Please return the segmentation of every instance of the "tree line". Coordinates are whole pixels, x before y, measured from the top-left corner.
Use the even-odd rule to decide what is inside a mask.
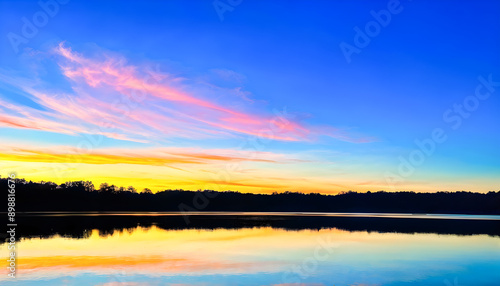
[[[308,212],[369,212],[402,213],[485,214],[495,214],[500,215],[500,191],[484,193],[468,192],[464,191],[454,192],[419,193],[411,192],[389,192],[383,191],[362,193],[349,191],[333,195],[314,193],[289,192],[266,194],[254,194],[231,191],[218,192],[211,190],[190,191],[179,189],[173,190],[169,189],[152,194],[151,190],[146,188],[139,192],[133,187],[119,187],[105,183],[101,184],[97,190],[91,181],[72,181],[59,185],[48,181],[34,182],[15,178],[16,200],[16,211],[20,212],[27,211],[253,211]],[[0,178],[0,191],[7,198],[8,187],[7,178]],[[5,212],[7,203],[3,206]]]

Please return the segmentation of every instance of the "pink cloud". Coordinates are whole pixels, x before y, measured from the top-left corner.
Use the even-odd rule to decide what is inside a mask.
[[[95,134],[114,139],[145,143],[170,141],[174,138],[202,139],[209,138],[230,138],[243,135],[256,136],[273,140],[290,141],[311,141],[321,135],[325,135],[344,141],[358,143],[369,142],[373,139],[356,136],[352,137],[337,129],[330,127],[307,126],[286,115],[278,116],[251,113],[222,104],[215,99],[216,95],[208,96],[209,92],[189,86],[179,77],[128,64],[124,58],[114,55],[104,55],[100,58],[86,57],[67,48],[62,43],[54,50],[58,56],[58,63],[64,75],[71,80],[72,91],[61,92],[40,87],[48,84],[35,80],[29,80],[0,74],[0,80],[18,88],[27,94],[35,102],[45,109],[40,110],[1,101],[4,112],[0,117],[0,126],[14,128],[33,129],[72,135],[83,134]],[[219,87],[215,92],[223,92]]]
[[[270,128],[270,122],[279,122],[271,116],[260,116],[228,108],[218,103],[187,92],[177,85],[177,81],[171,81],[161,82],[146,80],[144,76],[139,72],[140,68],[133,66],[127,65],[123,59],[114,57],[109,57],[104,61],[95,60],[83,57],[60,43],[57,52],[66,60],[60,64],[66,76],[76,82],[83,82],[94,88],[110,88],[115,91],[123,94],[144,93],[158,101],[160,105],[172,107],[186,114],[192,124],[197,125],[203,125],[207,129],[221,129],[226,131],[252,135],[259,135],[270,139],[290,141],[305,141],[310,131],[304,125],[288,120],[284,123],[278,124]],[[169,79],[167,75],[163,76],[157,73],[156,78]]]

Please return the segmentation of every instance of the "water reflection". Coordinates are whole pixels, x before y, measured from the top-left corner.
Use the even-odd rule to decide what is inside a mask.
[[[317,222],[313,228],[299,227],[313,221],[297,219],[294,223],[283,218],[251,217],[228,220],[205,216],[192,219],[188,227],[180,227],[168,220],[170,224],[161,220],[142,220],[84,217],[80,219],[60,220],[53,223],[46,235],[41,233],[32,224],[30,232],[18,244],[18,276],[13,285],[102,285],[109,286],[154,285],[403,285],[454,285],[456,279],[458,285],[497,285],[500,280],[500,238],[492,234],[476,234],[464,235],[415,232],[385,232],[325,227],[326,222]],[[350,228],[368,227],[374,220],[362,221],[353,220]],[[132,224],[125,227],[108,227],[111,222]],[[3,268],[0,282],[7,282],[6,272]],[[329,221],[334,224],[343,223],[349,225],[348,221]],[[30,223],[42,222],[43,218],[32,219]],[[4,243],[0,248],[3,254],[7,251]],[[67,232],[56,233],[54,226]],[[378,222],[382,225],[396,223],[388,221]],[[81,232],[78,239],[69,234]],[[418,223],[412,227],[423,228]],[[93,224],[99,227],[86,228]],[[403,221],[397,221],[405,228]],[[488,232],[485,225],[482,232]]]
[[[292,230],[334,228],[351,231],[414,233],[428,233],[466,235],[483,234],[494,236],[500,236],[500,216],[473,216],[435,215],[417,216],[413,215],[375,214],[310,214],[280,213],[202,213],[185,216],[178,213],[39,213],[35,214],[20,214],[17,219],[20,226],[16,233],[17,237],[34,237],[47,238],[56,234],[66,237],[79,238],[86,238],[92,229],[98,229],[104,236],[123,229],[133,229],[139,226],[149,227],[154,225],[165,230],[186,229],[235,229],[253,227],[270,227],[288,230]],[[2,231],[0,238],[5,238],[6,234]]]

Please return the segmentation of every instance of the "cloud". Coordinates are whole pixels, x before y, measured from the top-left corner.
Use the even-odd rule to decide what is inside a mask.
[[[139,286],[144,285],[143,283],[131,282],[109,282],[101,284],[97,284],[94,286]]]
[[[273,284],[270,286],[326,286],[325,284],[319,283],[285,283],[281,284]]]
[[[245,76],[232,70],[226,69],[212,69],[211,72],[222,79],[228,81],[233,81],[239,83],[243,82],[245,80]]]
[[[205,164],[221,162],[250,162],[273,163],[294,162],[295,160],[284,155],[268,152],[238,151],[227,149],[173,148],[119,149],[121,148],[109,148],[92,150],[92,153],[83,153],[79,150],[75,148],[66,146],[53,146],[49,148],[45,148],[25,146],[12,146],[4,145],[0,147],[0,158],[5,161],[37,162],[52,163],[63,163],[102,164],[132,164],[157,166],[183,164]]]
[[[289,114],[282,112],[271,114],[248,112],[249,94],[240,87],[234,87],[229,89],[218,87],[212,84],[205,89],[186,79],[149,68],[145,65],[131,65],[124,57],[106,52],[100,52],[98,56],[87,57],[60,43],[55,49],[53,59],[60,68],[62,75],[59,82],[35,77],[23,78],[4,71],[0,73],[0,82],[8,85],[37,104],[41,109],[32,108],[10,100],[2,100],[0,127],[38,130],[72,135],[85,134],[96,134],[115,139],[144,143],[169,141],[175,138],[198,140],[210,138],[219,139],[249,136],[282,141],[312,141],[323,135],[350,142],[363,143],[372,140],[358,136],[352,136],[341,130],[331,127],[309,126],[297,121]],[[241,80],[242,76],[232,71],[220,69],[211,71],[221,76]],[[241,104],[230,104],[226,101],[220,101],[217,95],[225,93],[233,94],[232,98],[239,100]],[[59,87],[70,85],[70,89],[63,90]]]
[[[169,80],[170,76],[166,75],[162,76],[157,72],[156,78],[167,79],[160,82],[153,80],[146,75],[141,67],[128,65],[125,59],[114,56],[106,56],[105,60],[86,58],[61,44],[55,51],[64,58],[60,63],[63,74],[77,84],[85,84],[93,89],[110,90],[128,96],[133,102],[139,95],[141,102],[155,103],[155,107],[159,106],[162,113],[156,115],[164,117],[161,123],[170,126],[172,121],[179,123],[188,130],[195,125],[198,129],[219,130],[242,134],[254,135],[276,140],[293,141],[301,141],[306,140],[310,131],[306,127],[299,123],[286,120],[285,124],[275,124],[276,118],[270,115],[257,115],[230,108],[208,98],[204,98],[203,94],[193,94],[186,91],[189,87],[179,86],[178,80]],[[140,117],[134,116],[135,121]]]

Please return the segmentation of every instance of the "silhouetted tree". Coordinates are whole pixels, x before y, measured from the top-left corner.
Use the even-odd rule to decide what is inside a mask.
[[[99,188],[99,192],[106,192],[109,190],[109,186],[108,183],[101,183]]]
[[[35,182],[19,179],[16,183],[16,211],[23,211],[179,211],[179,205],[184,204],[198,211],[276,211],[353,212],[423,213],[500,214],[500,192],[476,193],[463,191],[459,192],[418,193],[412,192],[388,192],[384,191],[361,193],[351,191],[339,193],[338,195],[322,195],[318,193],[307,194],[287,191],[280,193],[274,191],[271,195],[242,193],[231,191],[217,192],[212,190],[186,191],[181,189],[160,191],[154,194],[150,189],[146,188],[140,194],[131,186],[126,189],[105,183],[101,184],[98,192],[91,192],[95,189],[90,181],[69,181],[59,186],[52,182]],[[7,178],[0,178],[0,190],[6,198],[8,189]]]

